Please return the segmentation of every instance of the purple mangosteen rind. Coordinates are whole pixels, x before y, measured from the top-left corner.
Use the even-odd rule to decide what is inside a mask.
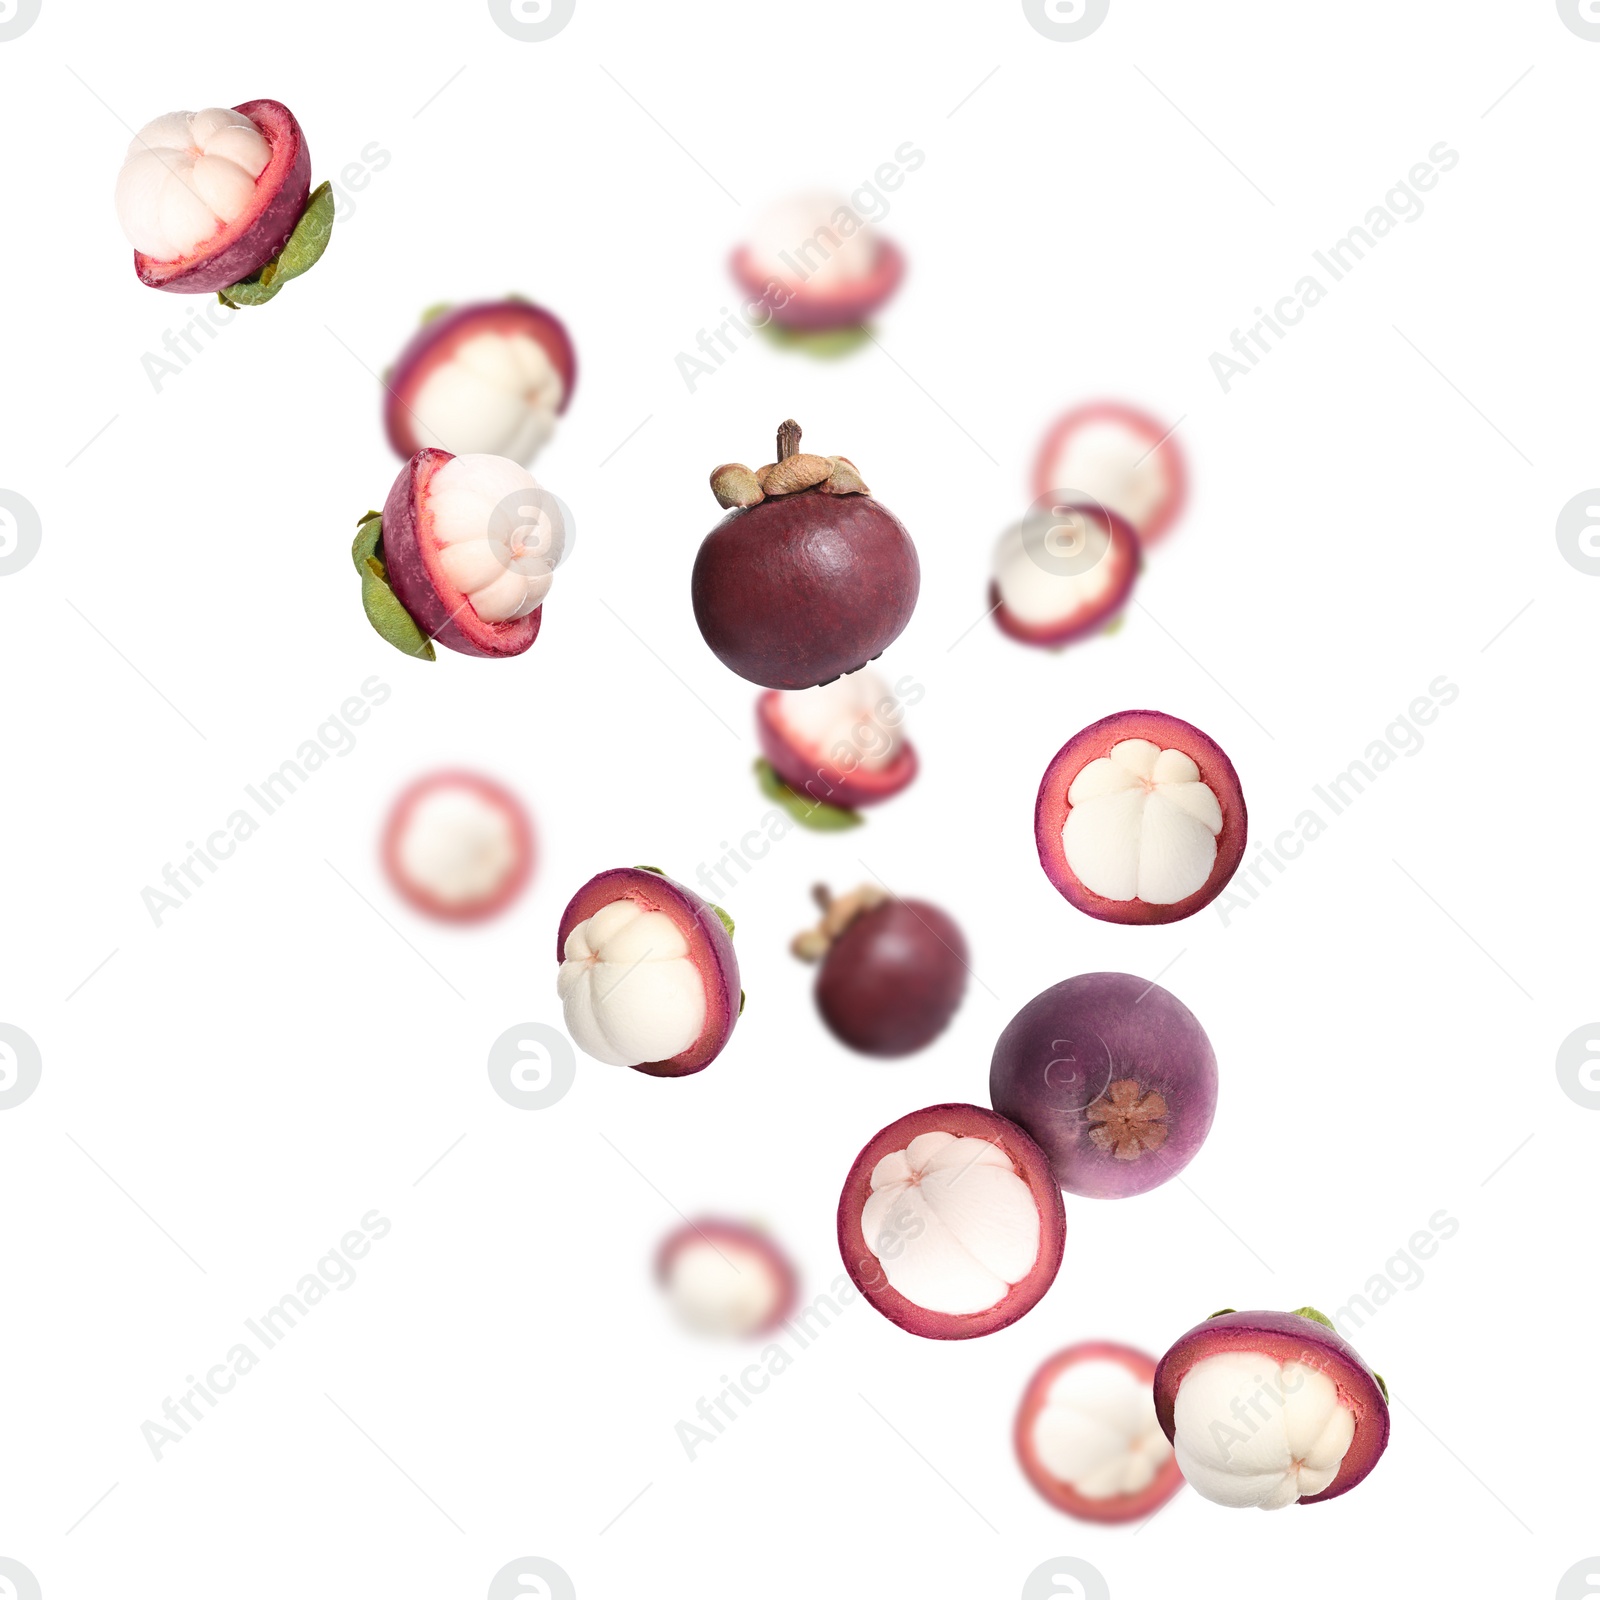
[[[855,808],[879,804],[902,792],[916,777],[921,763],[910,741],[903,741],[893,761],[882,772],[868,773],[859,768],[847,774],[826,761],[811,758],[791,740],[776,709],[781,697],[779,691],[769,691],[758,697],[756,709],[757,732],[766,762],[776,780],[806,808],[815,805],[854,816]],[[805,815],[793,812],[801,823],[828,829],[851,825],[832,821],[808,823]],[[816,799],[810,791],[813,783],[827,788],[827,800]],[[783,804],[782,795],[771,794]]]
[[[556,414],[565,414],[577,379],[576,350],[565,324],[552,313],[518,295],[511,294],[498,301],[484,301],[458,306],[442,303],[425,309],[419,327],[385,375],[384,425],[389,442],[397,454],[407,459],[419,448],[411,429],[411,417],[404,399],[414,378],[441,344],[450,342],[478,321],[500,323],[513,316],[525,322],[530,336],[542,347],[562,379],[563,393]]]
[[[903,279],[907,264],[903,252],[888,238],[879,238],[872,272],[859,284],[838,292],[796,291],[756,272],[745,247],[736,248],[729,260],[730,271],[742,288],[768,311],[768,319],[762,326],[776,325],[788,331],[806,334],[824,334],[857,331],[897,290]]]
[[[1096,513],[1105,519],[1112,536],[1113,551],[1119,558],[1114,587],[1089,615],[1080,621],[1037,626],[1020,623],[1002,603],[998,582],[991,581],[989,592],[991,611],[997,625],[1004,634],[1021,643],[1056,650],[1089,636],[1116,631],[1125,620],[1124,609],[1143,566],[1141,549],[1137,533],[1125,518],[1103,506],[1096,506]]]
[[[704,1217],[683,1224],[667,1236],[656,1250],[655,1269],[656,1282],[666,1285],[673,1260],[678,1250],[696,1241],[742,1248],[760,1256],[772,1274],[779,1291],[772,1312],[760,1326],[752,1330],[753,1336],[769,1333],[783,1325],[793,1313],[799,1297],[799,1274],[793,1262],[776,1242],[760,1227],[744,1222],[718,1217]]]
[[[631,1069],[650,1076],[669,1078],[690,1075],[707,1067],[725,1048],[746,1003],[733,942],[734,921],[727,913],[651,865],[604,870],[584,884],[568,903],[558,925],[556,951],[558,964],[564,959],[566,940],[572,929],[605,906],[627,898],[669,915],[690,944],[690,954],[706,985],[707,1019],[699,1040],[669,1060],[637,1064]]]
[[[1034,815],[1035,843],[1042,869],[1054,888],[1077,909],[1098,920],[1134,925],[1157,925],[1181,920],[1203,909],[1224,890],[1241,863],[1248,837],[1248,816],[1242,787],[1233,763],[1221,747],[1198,727],[1169,713],[1146,709],[1130,709],[1105,716],[1077,732],[1051,759],[1039,784]],[[1105,899],[1078,882],[1066,867],[1061,835],[1067,811],[1066,794],[1073,776],[1097,754],[1105,754],[1120,739],[1146,737],[1145,727],[1152,719],[1182,730],[1181,747],[1200,766],[1202,779],[1211,787],[1223,809],[1224,825],[1217,842],[1217,859],[1205,885],[1182,901],[1167,905]]]
[[[1334,1383],[1340,1402],[1351,1409],[1356,1429],[1334,1482],[1319,1494],[1300,1498],[1296,1504],[1309,1505],[1336,1498],[1357,1486],[1372,1470],[1388,1445],[1391,1424],[1387,1384],[1338,1332],[1328,1317],[1309,1307],[1295,1312],[1227,1310],[1215,1313],[1180,1337],[1158,1362],[1152,1389],[1158,1420],[1169,1442],[1175,1442],[1175,1406],[1181,1382],[1198,1362],[1214,1355],[1241,1350],[1262,1354],[1281,1363],[1293,1361],[1322,1373]]]
[[[1049,1156],[1062,1189],[1091,1198],[1123,1198],[1147,1192],[1180,1173],[1201,1150],[1214,1121],[1218,1079],[1215,1054],[1200,1022],[1176,996],[1150,981],[1127,973],[1100,972],[1076,975],[1041,992],[1016,1013],[997,1039],[990,1065],[990,1100],[997,1112],[1024,1127]]]
[[[1033,1308],[1056,1279],[1064,1253],[1067,1222],[1061,1192],[1052,1179],[1048,1158],[1023,1128],[992,1111],[965,1103],[950,1101],[909,1113],[878,1130],[852,1162],[836,1215],[836,1230],[843,1265],[858,1290],[889,1322],[920,1337],[949,1340],[983,1336],[1010,1326]],[[871,1172],[883,1155],[904,1147],[918,1134],[937,1127],[962,1129],[971,1123],[985,1131],[959,1131],[957,1137],[986,1137],[1004,1151],[1039,1202],[1041,1217],[1041,1257],[1046,1269],[1041,1275],[1038,1262],[1033,1270],[1034,1292],[1014,1294],[987,1311],[962,1317],[930,1313],[892,1288],[862,1230],[862,1208]]]
[[[218,302],[235,309],[267,303],[279,293],[285,284],[309,271],[322,257],[330,240],[336,213],[336,203],[330,182],[326,181],[312,191],[284,246],[248,276],[218,291]]]

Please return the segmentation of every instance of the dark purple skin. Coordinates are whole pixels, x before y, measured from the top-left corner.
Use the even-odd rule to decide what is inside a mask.
[[[867,1055],[896,1058],[922,1049],[945,1029],[963,997],[967,975],[967,946],[960,930],[947,914],[923,901],[889,900],[861,914],[831,946],[818,974],[814,995],[825,1024],[844,1044]]]
[[[174,293],[202,294],[224,289],[252,275],[283,250],[304,212],[310,192],[311,158],[299,121],[280,102],[265,99],[246,102],[233,108],[256,124],[272,147],[272,157],[257,187],[280,171],[276,188],[244,231],[214,254],[201,254],[186,264],[162,263],[135,250],[135,269],[141,281],[152,287]]]
[[[425,448],[400,469],[382,509],[382,548],[389,584],[404,609],[435,642],[457,652],[477,657],[502,658],[523,654],[537,638],[542,620],[542,605],[527,616],[504,622],[487,622],[477,616],[462,594],[441,592],[425,558],[419,527],[419,507],[431,474],[454,457],[447,452]]]
[[[692,958],[706,985],[707,1018],[699,1040],[669,1060],[634,1065],[631,1070],[658,1077],[682,1077],[703,1070],[721,1051],[731,1037],[742,1008],[741,979],[732,940],[715,909],[694,892],[646,866],[605,870],[585,884],[573,897],[563,913],[557,930],[557,964],[564,958],[566,940],[573,928],[616,900],[630,899],[669,916],[684,934]]]
[[[1175,1435],[1175,1403],[1182,1380],[1197,1362],[1230,1351],[1262,1352],[1280,1362],[1295,1361],[1325,1374],[1337,1387],[1340,1401],[1350,1407],[1355,1417],[1355,1434],[1334,1482],[1318,1495],[1301,1497],[1295,1504],[1309,1505],[1335,1498],[1357,1486],[1372,1470],[1387,1446],[1390,1430],[1389,1404],[1381,1380],[1337,1331],[1301,1314],[1271,1311],[1227,1311],[1210,1318],[1183,1335],[1157,1364],[1154,1381],[1154,1398],[1159,1422],[1170,1443]]]
[[[730,511],[703,541],[692,569],[692,601],[696,620],[708,645],[724,664],[744,678],[772,689],[799,689],[821,685],[867,664],[899,636],[911,618],[920,587],[920,567],[909,533],[889,510],[865,494],[830,495],[813,488]]]
[[[1171,994],[1147,980],[1120,972],[1083,974],[1050,987],[1023,1007],[999,1036],[990,1065],[990,1094],[994,1110],[1023,1126],[1048,1155],[1063,1190],[1090,1197],[1115,1198],[1144,1193],[1177,1175],[1196,1155],[1211,1128],[1217,1095],[1216,1060],[1210,1044],[1195,1016]]]

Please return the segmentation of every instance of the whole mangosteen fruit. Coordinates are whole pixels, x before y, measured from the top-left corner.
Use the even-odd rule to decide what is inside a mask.
[[[729,513],[701,544],[693,568],[691,592],[696,622],[713,653],[738,675],[771,689],[796,690],[820,685],[864,666],[897,638],[910,620],[920,590],[920,567],[910,536],[895,516],[873,498],[850,460],[799,453],[800,427],[791,419],[780,426],[776,461],[756,471],[732,462],[711,474],[713,493]]]
[[[1058,983],[1030,1000],[1001,1032],[990,1063],[990,1097],[996,1110],[1025,1128],[1048,1154],[1062,1189],[1097,1199],[1143,1194],[1177,1175],[1195,1156],[1210,1130],[1216,1105],[1217,1071],[1213,1050],[1197,1019],[1175,996],[1151,982],[1125,973],[1100,972],[1080,975]]]
[[[945,1029],[963,997],[968,973],[967,946],[960,929],[944,911],[923,901],[894,898],[870,885],[836,899],[820,884],[813,893],[823,913],[821,923],[797,936],[790,948],[803,960],[821,962],[814,989],[818,1009],[829,1030],[845,1045],[870,1056],[899,1057],[922,1049]]]

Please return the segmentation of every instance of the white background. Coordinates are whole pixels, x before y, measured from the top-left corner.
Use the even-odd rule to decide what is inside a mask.
[[[47,0],[39,23],[0,49],[4,343],[0,483],[39,508],[43,552],[0,585],[4,751],[0,1017],[39,1042],[44,1082],[0,1123],[0,1554],[27,1565],[46,1595],[467,1595],[522,1554],[558,1561],[582,1595],[1013,1594],[1050,1557],[1090,1560],[1116,1595],[1551,1594],[1594,1540],[1594,1115],[1559,1090],[1557,1045],[1594,1016],[1594,579],[1560,558],[1557,511],[1595,481],[1593,109],[1600,50],[1564,27],[1555,7],[1115,3],[1092,39],[1054,44],[1016,6],[580,4],[558,39],[519,44],[479,4],[144,8]],[[926,688],[907,726],[925,764],[916,787],[850,835],[791,834],[728,893],[750,1005],[727,1052],[701,1076],[665,1083],[588,1062],[559,1106],[518,1112],[490,1090],[487,1049],[512,1024],[556,1021],[554,927],[569,894],[602,867],[652,861],[688,882],[766,814],[751,778],[753,693],[703,647],[687,601],[692,553],[717,516],[705,474],[728,458],[760,463],[788,414],[818,451],[849,454],[919,543],[923,597],[883,667]],[[917,1341],[858,1301],[693,1463],[673,1429],[743,1356],[678,1333],[647,1277],[652,1246],[686,1212],[763,1218],[799,1259],[810,1298],[838,1275],[833,1207],[853,1154],[887,1120],[942,1099],[983,1101],[992,1040],[1027,998],[1065,975],[1108,966],[1162,979],[1209,1029],[1223,1078],[1215,1132],[1181,1182],[1121,1203],[1069,1199],[1067,1258],[1051,1294],[1019,1325],[964,1346]],[[1343,1305],[1443,1209],[1460,1228],[1354,1339],[1396,1396],[1390,1452],[1356,1494],[1266,1517],[1182,1495],[1142,1531],[1078,1526],[1033,1496],[1011,1456],[1012,1408],[1038,1361],[1078,1338],[1119,1338],[1156,1352],[1218,1306]],[[536,470],[578,520],[534,650],[511,663],[401,658],[362,619],[348,543],[393,476],[374,381],[429,303],[516,289],[568,320],[581,361],[574,404]],[[1238,765],[1260,845],[1443,674],[1460,698],[1248,911],[1148,929],[1100,925],[1073,911],[1038,870],[1030,818],[1039,773],[1068,735],[1112,709],[1158,705],[1207,729]],[[129,129],[164,111],[262,96],[295,109],[323,179],[375,142],[392,158],[347,204],[325,260],[266,309],[243,312],[157,393],[140,359],[202,304],[139,286],[110,199]],[[1122,633],[1057,655],[1012,645],[982,616],[991,541],[1026,506],[1035,445],[1059,410],[1107,394],[1177,418],[1195,487],[1184,523],[1152,556]],[[724,256],[767,202],[798,186],[854,187],[908,139],[927,154],[886,221],[912,268],[872,347],[832,364],[750,343],[691,395],[673,362],[732,303]],[[875,1066],[833,1044],[786,949],[818,877],[845,888],[869,876],[947,906],[969,935],[975,980],[949,1034],[918,1058]],[[398,906],[375,864],[376,827],[402,781],[443,761],[504,776],[535,809],[544,852],[532,893],[484,933],[444,932]],[[373,1207],[393,1222],[349,1291],[332,1295],[159,1465],[139,1430]],[[139,895],[375,672],[394,692],[335,759],[158,930]],[[1207,359],[1444,139],[1460,165],[1228,396]]]

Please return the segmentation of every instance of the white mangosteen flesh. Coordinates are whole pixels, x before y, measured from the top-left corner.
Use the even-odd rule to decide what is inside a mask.
[[[788,285],[817,289],[836,288],[870,276],[875,267],[878,245],[870,230],[844,197],[820,191],[793,196],[769,209],[757,223],[749,245],[749,260],[756,273]]]
[[[784,1285],[777,1281],[769,1261],[760,1251],[725,1240],[688,1240],[676,1248],[665,1273],[667,1294],[678,1316],[695,1331],[714,1336],[745,1337],[765,1327],[772,1319],[785,1295]]]
[[[1212,872],[1224,818],[1215,793],[1201,780],[1198,765],[1184,752],[1135,738],[1114,744],[1108,756],[1089,761],[1077,774],[1067,792],[1069,810],[1061,837],[1068,865],[1082,884],[1094,893],[1111,900],[1139,900],[1156,905],[1175,904],[1202,889]]]
[[[408,809],[403,831],[395,844],[397,866],[401,874],[427,896],[445,906],[456,907],[489,900],[520,865],[521,855],[516,819],[473,786],[440,786],[421,795]]]
[[[133,248],[158,261],[173,261],[187,256],[248,209],[257,179],[270,162],[270,147],[255,124],[238,112],[224,108],[210,108],[196,113],[176,112],[154,119],[137,133],[129,147],[116,184],[116,204],[121,227]]]
[[[798,745],[839,766],[852,761],[866,770],[879,771],[891,764],[904,744],[898,726],[899,703],[886,681],[870,668],[863,668],[819,687],[780,692],[775,707],[777,716]]]
[[[1325,1491],[1334,1481],[1355,1433],[1354,1413],[1340,1402],[1336,1385],[1328,1376],[1304,1364],[1246,1351],[1229,1351],[1200,1360],[1181,1380],[1174,1406],[1174,1446],[1178,1463],[1187,1481],[1204,1497],[1226,1506],[1277,1509]]]
[[[428,480],[421,508],[446,577],[467,597],[477,615],[486,622],[501,622],[528,615],[544,601],[563,550],[565,531],[554,502],[525,468],[503,457],[489,454],[458,455],[441,465]]]
[[[1118,563],[1112,559],[1112,537],[1102,520],[1078,515],[1065,523],[1054,517],[1021,523],[1003,533],[996,549],[994,575],[1001,602],[1013,617],[1028,626],[1047,626],[1087,609],[1111,590],[1119,574]],[[1057,566],[1072,566],[1072,571],[1048,570],[1036,556],[1042,552]],[[1058,526],[1070,532],[1053,533]]]
[[[1066,1366],[1052,1381],[1045,1404],[1034,1421],[1032,1441],[1036,1457],[1047,1472],[1088,1500],[1101,1500],[1138,1493],[1147,1488],[1173,1454],[1157,1418],[1151,1389],[1122,1363],[1108,1360],[1086,1360]]]
[[[917,1135],[904,1150],[888,1153],[875,1165],[862,1217],[862,1233],[893,1289],[916,1305],[944,1315],[973,1315],[993,1308],[1032,1270],[1039,1255],[1041,1232],[1038,1201],[1005,1152],[989,1141],[937,1131]]]
[[[408,404],[417,444],[446,450],[486,453],[522,462],[531,460],[552,434],[565,393],[564,381],[541,344],[527,335],[487,331],[462,340],[449,359],[430,371]]]
[[[1053,463],[1054,487],[1087,493],[1142,531],[1162,509],[1174,489],[1162,453],[1142,431],[1115,417],[1086,420],[1075,427]]]
[[[700,1038],[708,1014],[704,982],[684,935],[672,918],[625,899],[610,903],[571,930],[566,940],[556,989],[564,1007],[566,1029],[583,1051],[600,1061],[624,1067],[672,1059]]]

